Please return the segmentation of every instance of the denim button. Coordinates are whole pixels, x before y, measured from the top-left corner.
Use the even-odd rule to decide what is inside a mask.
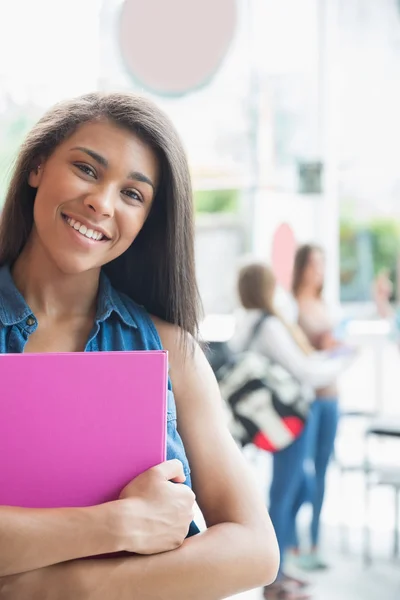
[[[27,325],[29,326],[33,326],[36,322],[35,318],[31,317],[29,317],[26,322]]]

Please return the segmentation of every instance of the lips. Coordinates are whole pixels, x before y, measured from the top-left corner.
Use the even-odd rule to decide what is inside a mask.
[[[105,241],[109,239],[104,233],[98,230],[89,227],[77,220],[73,218],[63,214],[63,218],[66,223],[67,224],[76,231],[85,237],[92,240],[100,242],[101,240]]]

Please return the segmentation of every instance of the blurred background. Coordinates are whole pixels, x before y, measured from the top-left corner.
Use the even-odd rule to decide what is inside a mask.
[[[93,90],[129,90],[151,97],[169,114],[184,141],[192,173],[196,212],[196,252],[198,279],[204,307],[203,336],[208,341],[227,340],[232,335],[237,299],[236,278],[239,261],[247,254],[271,264],[280,286],[278,301],[282,310],[291,311],[290,282],[296,246],[308,242],[321,245],[327,256],[325,298],[339,316],[337,335],[360,346],[359,357],[340,380],[342,419],[323,515],[326,531],[325,547],[332,568],[327,573],[315,575],[315,598],[349,600],[400,599],[398,527],[400,476],[372,489],[367,507],[364,494],[369,480],[364,467],[371,416],[400,416],[399,349],[389,334],[390,324],[378,316],[373,297],[373,281],[384,270],[394,285],[390,300],[397,303],[400,287],[400,116],[400,2],[396,0],[219,0],[208,2],[93,0],[50,1],[2,0],[0,7],[0,200],[2,204],[15,152],[32,124],[56,101]],[[381,435],[373,447],[373,456],[395,468],[400,466],[399,440]],[[268,486],[269,456],[252,448],[245,450],[263,488]],[[370,531],[370,551],[365,550],[367,524]],[[259,598],[258,591],[244,598]]]

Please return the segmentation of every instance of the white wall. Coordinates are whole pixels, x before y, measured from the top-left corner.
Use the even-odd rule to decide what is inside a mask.
[[[196,266],[197,278],[205,314],[228,314],[237,306],[236,289],[236,280],[238,260],[244,250],[244,230],[237,217],[230,215],[216,214],[199,215],[196,220],[196,238],[195,242],[196,256]]]
[[[275,231],[282,223],[286,223],[292,228],[298,243],[315,242],[318,238],[318,226],[323,208],[324,199],[320,196],[303,196],[296,194],[288,194],[272,192],[263,190],[258,193],[256,199],[254,226],[253,253],[259,258],[267,261],[271,259],[272,242]]]
[[[291,226],[298,243],[317,243],[325,249],[327,261],[327,277],[325,289],[325,296],[330,303],[336,304],[339,299],[339,237],[338,174],[338,141],[340,117],[339,110],[340,102],[338,52],[338,0],[319,0],[307,4],[318,22],[316,44],[318,48],[317,57],[318,110],[315,117],[318,121],[318,133],[317,154],[323,163],[323,195],[307,196],[294,193],[279,193],[265,189],[259,192],[255,201],[254,220],[254,240],[253,249],[255,254],[262,259],[270,260],[274,232],[280,224],[286,223]]]
[[[253,250],[253,254],[258,258],[270,263],[274,233],[281,224],[286,223],[292,228],[297,244],[312,243],[320,245],[326,253],[327,272],[325,290],[325,296],[330,305],[337,305],[339,298],[339,271],[338,258],[339,248],[337,196],[329,192],[325,195],[305,196],[297,194],[289,194],[261,191],[257,196],[255,208]]]

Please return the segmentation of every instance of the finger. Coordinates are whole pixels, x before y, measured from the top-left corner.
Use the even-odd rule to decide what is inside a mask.
[[[184,483],[186,479],[182,463],[178,459],[174,459],[165,462],[158,465],[157,469],[165,480],[176,482],[179,483]]]

